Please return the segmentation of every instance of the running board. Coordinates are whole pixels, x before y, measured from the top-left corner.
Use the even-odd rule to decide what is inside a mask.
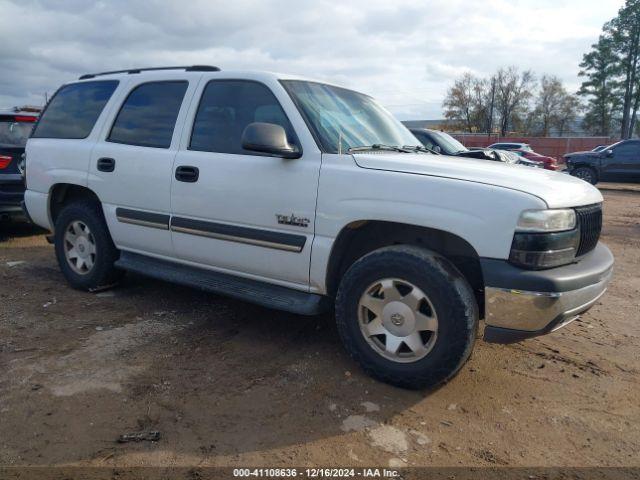
[[[286,311],[303,315],[314,315],[327,311],[328,299],[323,296],[304,292],[284,287],[190,266],[123,251],[114,265],[119,268],[173,283],[180,284],[242,300],[260,305],[269,308]]]

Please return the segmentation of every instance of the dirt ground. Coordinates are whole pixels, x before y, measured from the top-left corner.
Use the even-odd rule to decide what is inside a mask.
[[[640,191],[606,191],[604,239],[616,256],[616,269],[610,290],[586,316],[557,333],[509,346],[488,345],[479,340],[471,360],[453,381],[434,392],[405,391],[376,382],[364,375],[342,350],[331,318],[301,318],[130,274],[119,288],[96,294],[77,292],[66,285],[44,236],[28,228],[4,225],[0,247],[0,465],[171,466],[459,466],[640,466]],[[122,433],[160,431],[158,442],[116,443]]]

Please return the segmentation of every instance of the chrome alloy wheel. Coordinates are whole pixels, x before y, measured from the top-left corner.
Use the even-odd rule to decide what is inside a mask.
[[[75,221],[70,223],[64,235],[64,251],[66,260],[74,272],[83,275],[89,273],[92,269],[94,265],[96,256],[96,247],[95,240],[90,230],[87,225],[80,221]]]
[[[436,342],[438,327],[438,319],[434,308],[428,296],[417,287],[406,280],[388,278],[376,282],[369,286],[360,299],[358,307],[358,319],[361,332],[366,340],[376,352],[385,358],[400,363],[411,363],[424,358],[432,349]]]

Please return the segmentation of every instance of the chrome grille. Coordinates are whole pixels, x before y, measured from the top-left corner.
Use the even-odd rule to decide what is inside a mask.
[[[600,236],[602,225],[602,204],[595,204],[587,206],[575,208],[577,219],[577,224],[580,231],[580,240],[578,250],[576,256],[580,256],[589,252],[595,248],[598,242]]]

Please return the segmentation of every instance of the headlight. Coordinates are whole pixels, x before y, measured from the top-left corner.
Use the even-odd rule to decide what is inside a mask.
[[[509,261],[518,266],[530,269],[540,269],[551,268],[572,263],[575,259],[580,239],[579,230],[576,226],[576,218],[575,211],[571,209],[550,210],[528,210],[521,213],[512,243]]]
[[[519,232],[558,232],[575,229],[576,225],[576,218],[575,211],[571,209],[552,209],[548,210],[524,210],[519,217],[516,230]]]

